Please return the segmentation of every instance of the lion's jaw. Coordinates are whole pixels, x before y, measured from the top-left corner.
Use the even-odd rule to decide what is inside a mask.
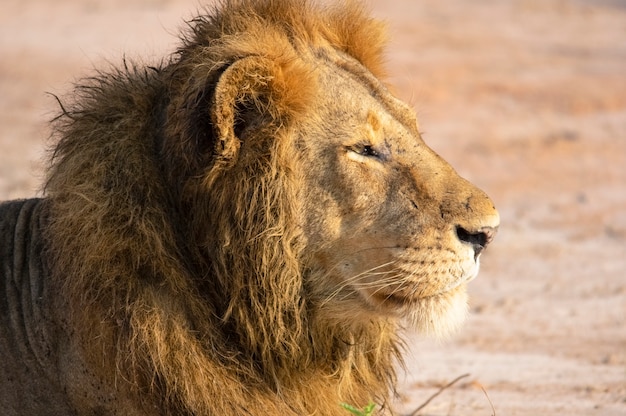
[[[319,75],[325,87],[320,89],[319,107],[322,123],[305,129],[315,139],[306,144],[302,164],[307,170],[308,186],[301,196],[305,201],[303,221],[314,270],[319,271],[311,286],[325,285],[319,292],[321,308],[326,307],[337,317],[362,316],[370,320],[374,316],[403,319],[420,332],[436,335],[447,335],[463,322],[467,313],[466,285],[478,274],[480,253],[491,240],[499,224],[498,214],[489,198],[480,190],[462,178],[421,140],[412,110],[396,99],[377,81],[356,63],[341,62]]]

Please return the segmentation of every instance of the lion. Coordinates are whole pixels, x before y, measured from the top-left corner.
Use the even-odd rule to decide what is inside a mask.
[[[54,122],[54,141],[43,198],[4,202],[0,207],[2,300],[0,334],[0,405],[5,415],[345,415],[341,402],[361,406],[373,401],[381,413],[389,413],[395,389],[397,364],[402,360],[402,328],[440,336],[456,329],[466,316],[466,285],[478,272],[480,254],[492,240],[499,224],[498,212],[486,194],[461,177],[422,141],[413,109],[393,96],[384,83],[384,27],[354,1],[326,7],[302,0],[230,0],[191,20],[176,53],[155,67],[132,64],[102,72],[78,85]]]

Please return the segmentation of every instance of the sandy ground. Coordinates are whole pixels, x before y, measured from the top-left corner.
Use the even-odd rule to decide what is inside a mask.
[[[389,22],[391,41],[389,50],[390,76],[398,94],[415,106],[427,142],[469,179],[488,191],[501,211],[502,227],[497,239],[484,256],[481,276],[471,284],[472,313],[464,330],[446,342],[411,337],[401,401],[408,410],[417,406],[444,384],[465,373],[471,374],[444,392],[419,412],[423,415],[492,415],[491,400],[497,415],[626,415],[626,3],[622,0],[509,0],[472,2],[460,0],[372,0],[373,13]],[[0,200],[38,194],[48,131],[45,123],[57,110],[55,100],[45,93],[67,94],[76,78],[91,74],[93,66],[120,62],[123,54],[153,62],[173,50],[182,20],[193,15],[198,3],[180,0],[55,0],[3,0],[0,4]]]

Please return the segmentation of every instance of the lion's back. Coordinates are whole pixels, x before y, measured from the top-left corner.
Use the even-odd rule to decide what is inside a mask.
[[[65,395],[59,386],[56,365],[56,336],[46,302],[48,289],[47,275],[42,258],[43,240],[41,234],[45,201],[40,199],[23,200],[0,203],[0,378],[0,407],[3,415],[73,415],[67,403]]]

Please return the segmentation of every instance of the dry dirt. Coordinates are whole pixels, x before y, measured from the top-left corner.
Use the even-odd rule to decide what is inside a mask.
[[[443,385],[462,374],[471,374],[444,392],[419,412],[423,415],[492,415],[491,401],[497,415],[626,415],[626,3],[622,0],[511,0],[470,2],[461,0],[372,0],[373,13],[389,22],[391,42],[388,54],[390,78],[398,94],[415,106],[426,141],[463,174],[488,192],[501,210],[502,224],[499,236],[484,256],[481,276],[470,285],[472,313],[463,331],[448,341],[431,341],[411,335],[401,400],[407,410],[416,407]],[[48,121],[57,111],[56,101],[47,92],[65,95],[77,78],[94,73],[91,68],[120,62],[123,55],[154,62],[173,50],[182,19],[191,17],[197,7],[196,1],[169,0],[55,0],[3,0],[0,4],[0,199],[32,196],[39,192]]]

